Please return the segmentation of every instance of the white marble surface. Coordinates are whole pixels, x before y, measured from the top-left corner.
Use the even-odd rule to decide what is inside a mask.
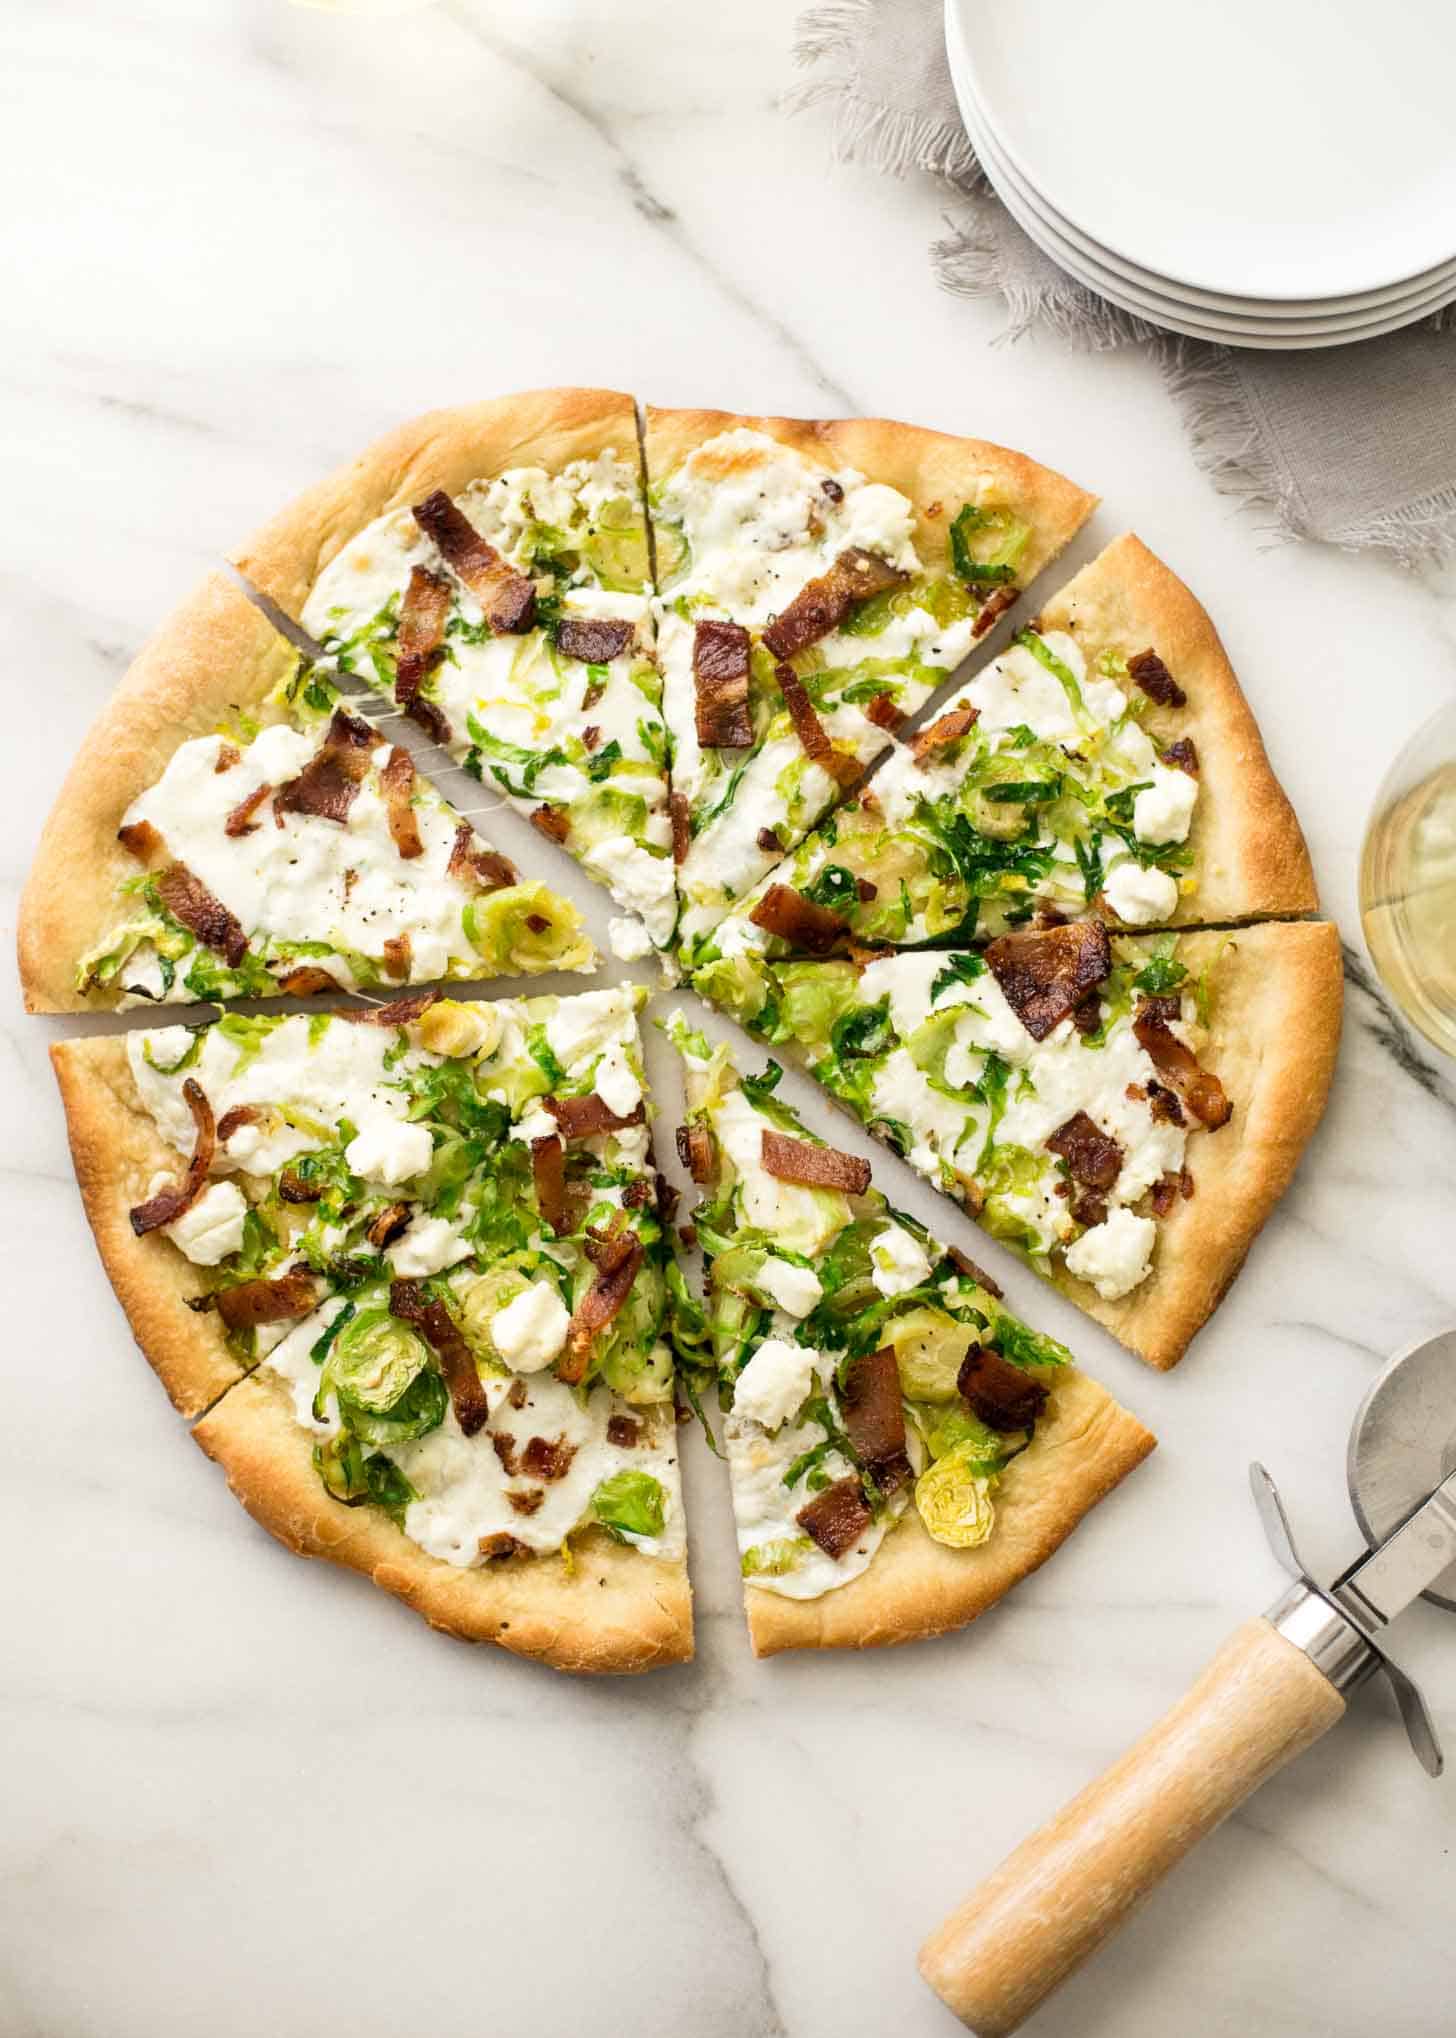
[[[1244,1485],[1250,1455],[1271,1464],[1320,1563],[1354,1550],[1342,1474],[1345,1427],[1384,1353],[1456,1316],[1456,1071],[1413,1046],[1369,988],[1352,904],[1359,829],[1387,757],[1451,688],[1456,598],[1374,561],[1310,549],[1271,549],[1200,477],[1152,368],[1137,356],[1072,357],[1053,341],[994,348],[997,314],[938,294],[925,261],[939,194],[830,165],[823,127],[783,115],[793,14],[786,0],[668,9],[645,0],[445,1],[401,22],[355,22],[269,0],[12,1],[0,20],[7,259],[0,403],[7,726],[2,879],[7,919],[64,760],[147,631],[209,563],[296,488],[418,408],[547,381],[604,380],[656,399],[768,410],[897,414],[1022,445],[1104,493],[1082,557],[1129,522],[1191,580],[1218,618],[1310,836],[1325,896],[1353,947],[1347,1034],[1331,1114],[1219,1319],[1173,1378],[1152,1376],[1011,1266],[1007,1288],[1161,1432],[1162,1450],[1012,1602],[958,1639],[868,1659],[750,1661],[716,1464],[690,1453],[699,1659],[640,1683],[587,1687],[439,1639],[357,1580],[294,1561],[247,1522],[149,1380],[95,1260],[70,1177],[41,1023],[5,991],[0,1236],[8,1341],[0,1512],[0,2035],[9,2038],[524,2032],[744,2038],[951,2031],[913,1969],[918,1940],[975,1878],[1169,1703],[1227,1630],[1279,1588]],[[1424,1779],[1382,1693],[1231,1823],[1035,2027],[1049,2038],[1448,2033],[1456,1977],[1453,1785]],[[1397,1642],[1456,1741],[1456,1625],[1421,1606]],[[933,1200],[882,1155],[876,1177],[926,1214]]]

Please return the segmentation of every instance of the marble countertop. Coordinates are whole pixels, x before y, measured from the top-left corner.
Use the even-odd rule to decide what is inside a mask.
[[[1046,1569],[973,1630],[938,1643],[866,1658],[750,1660],[718,1466],[695,1447],[688,1466],[700,1651],[691,1667],[590,1687],[438,1638],[361,1581],[293,1560],[248,1523],[150,1381],[97,1264],[75,1194],[44,1049],[58,1027],[23,1017],[5,981],[0,1243],[9,1337],[0,1568],[0,2038],[530,2032],[707,2038],[951,2032],[913,1967],[919,1939],[972,1882],[1171,1703],[1230,1627],[1280,1589],[1246,1491],[1247,1460],[1268,1462],[1317,1561],[1333,1568],[1357,1545],[1342,1477],[1346,1426],[1384,1356],[1456,1316],[1456,1071],[1410,1039],[1370,980],[1354,908],[1358,836],[1386,761],[1452,687],[1456,589],[1359,556],[1266,544],[1199,473],[1152,364],[1135,353],[1077,357],[1052,340],[997,348],[998,312],[938,293],[926,262],[941,194],[831,163],[823,124],[785,116],[793,10],[781,0],[670,10],[643,0],[446,1],[399,21],[348,20],[271,0],[18,3],[0,23],[10,221],[0,435],[7,449],[1,623],[11,690],[0,852],[7,922],[64,761],[148,631],[212,560],[303,484],[420,408],[551,381],[608,382],[660,401],[788,412],[894,414],[1024,447],[1104,494],[1078,560],[1130,523],[1190,581],[1217,618],[1309,835],[1326,901],[1349,943],[1347,1033],[1329,1117],[1225,1308],[1175,1376],[1153,1376],[1012,1265],[1006,1287],[1160,1433],[1163,1448]],[[1383,1692],[1368,1692],[1343,1727],[1236,1816],[1034,2028],[1047,2037],[1431,2037],[1450,2030],[1456,1966],[1453,1788],[1419,1772]],[[1456,1743],[1456,1625],[1422,1605],[1396,1641]],[[881,1155],[876,1178],[958,1239],[970,1228]],[[821,1098],[812,1121],[852,1141]]]

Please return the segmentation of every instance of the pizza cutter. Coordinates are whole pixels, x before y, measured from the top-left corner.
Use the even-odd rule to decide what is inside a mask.
[[[1254,1498],[1273,1552],[1295,1581],[1262,1617],[1248,1621],[1228,1638],[1186,1696],[1112,1767],[1010,1856],[923,1945],[919,1963],[926,1980],[978,2038],[1009,2035],[1103,1942],[1195,1843],[1343,1716],[1348,1693],[1380,1672],[1391,1684],[1414,1752],[1431,1775],[1440,1774],[1443,1757],[1425,1700],[1377,1639],[1389,1622],[1419,1595],[1456,1610],[1456,1327],[1399,1355],[1381,1374],[1356,1416],[1348,1452],[1349,1491],[1369,1548],[1329,1586],[1316,1584],[1299,1555],[1278,1490],[1261,1464],[1250,1468]]]

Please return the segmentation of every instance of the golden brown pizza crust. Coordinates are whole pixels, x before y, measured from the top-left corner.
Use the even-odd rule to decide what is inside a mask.
[[[62,1042],[52,1047],[51,1056],[63,1100],[75,1172],[99,1254],[141,1350],[182,1415],[197,1416],[246,1371],[230,1351],[218,1316],[188,1309],[185,1298],[204,1292],[204,1275],[159,1231],[137,1238],[129,1223],[128,1210],[145,1200],[158,1173],[175,1180],[182,1172],[178,1157],[144,1109],[129,1069],[125,1039],[115,1035]]]
[[[941,572],[949,561],[949,525],[964,503],[1012,509],[1031,524],[1032,532],[1017,567],[1018,580],[1026,585],[1059,554],[1096,507],[1097,498],[1032,458],[991,443],[883,419],[806,420],[749,416],[709,410],[667,410],[646,407],[644,449],[649,479],[657,487],[694,448],[726,431],[742,428],[762,432],[831,468],[856,467],[870,479],[898,488],[916,507],[916,548],[929,573]]]
[[[198,1444],[223,1468],[233,1492],[258,1522],[297,1555],[319,1557],[363,1573],[376,1585],[405,1601],[434,1627],[469,1641],[489,1642],[563,1670],[580,1673],[634,1672],[688,1660],[693,1652],[690,1588],[685,1563],[653,1558],[614,1543],[604,1531],[593,1530],[574,1541],[571,1570],[560,1556],[515,1558],[474,1569],[461,1569],[430,1556],[374,1507],[346,1507],[326,1494],[312,1462],[312,1439],[294,1420],[286,1387],[271,1374],[259,1371],[234,1388],[193,1429]]]
[[[492,478],[516,466],[542,466],[551,471],[614,447],[631,465],[639,461],[635,400],[619,391],[557,387],[427,413],[378,439],[363,454],[305,492],[257,533],[233,558],[240,570],[289,615],[298,617],[319,574],[360,530],[386,512],[420,501],[436,488],[456,495],[472,481]]]
[[[1070,1367],[1039,1372],[1053,1394],[1030,1447],[1007,1466],[994,1493],[995,1525],[988,1542],[975,1549],[957,1550],[934,1542],[911,1506],[888,1535],[865,1572],[846,1585],[810,1601],[793,1600],[749,1583],[745,1588],[747,1619],[754,1653],[762,1657],[789,1648],[879,1647],[931,1637],[968,1624],[1048,1559],[1089,1511],[1153,1450],[1156,1439],[1093,1380]]]
[[[137,658],[77,753],[42,835],[22,899],[18,933],[19,963],[27,1010],[72,1013],[116,1004],[115,994],[80,995],[74,984],[76,965],[121,918],[115,887],[145,867],[115,839],[126,808],[161,774],[181,742],[209,734],[244,711],[258,720],[281,719],[262,708],[267,695],[289,674],[298,657],[229,576],[214,572],[173,613]]]
[[[1219,1077],[1234,1107],[1231,1121],[1216,1132],[1192,1131],[1185,1160],[1194,1178],[1195,1195],[1179,1202],[1161,1223],[1150,1277],[1127,1297],[1108,1303],[1062,1269],[1054,1277],[1058,1287],[1149,1364],[1165,1369],[1175,1364],[1236,1277],[1258,1232],[1287,1187],[1323,1112],[1338,1052],[1343,1002],[1343,968],[1338,930],[1332,923],[1270,923],[1225,933],[1201,932],[1182,936],[1176,952],[1194,974],[1209,968],[1211,1036],[1199,1059]]]
[[[1119,538],[1047,602],[1038,619],[1040,629],[1067,631],[1083,647],[1090,669],[1104,651],[1123,657],[1154,649],[1188,698],[1182,709],[1144,700],[1143,724],[1159,752],[1181,737],[1193,738],[1200,760],[1199,797],[1190,834],[1197,888],[1181,897],[1172,925],[1220,923],[1313,912],[1319,907],[1314,875],[1298,820],[1270,765],[1259,730],[1209,616],[1184,583],[1132,533]]]

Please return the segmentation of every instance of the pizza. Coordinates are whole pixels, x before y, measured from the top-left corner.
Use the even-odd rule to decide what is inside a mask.
[[[776,1094],[779,1065],[746,1077],[679,1014],[669,1027],[686,1064],[688,1117],[679,1135],[682,1155],[701,1191],[692,1221],[707,1262],[707,1296],[680,1340],[726,1412],[724,1433],[750,1636],[755,1651],[893,1643],[937,1634],[973,1619],[1051,1555],[1084,1515],[1154,1447],[1151,1434],[1073,1363],[1069,1351],[1011,1315],[995,1280],[962,1254],[948,1249],[872,1187],[869,1163],[815,1139]]]
[[[528,881],[443,799],[411,756],[323,678],[299,673],[297,656],[237,587],[218,574],[178,611],[137,661],[77,758],[41,840],[20,910],[19,959],[28,1009],[53,1012],[331,991],[385,992],[409,984],[594,968],[597,954],[574,907],[537,878]]]
[[[667,1247],[648,1127],[634,993],[623,990],[467,1004],[424,995],[370,1011],[250,1016],[61,1043],[54,1051],[78,1178],[103,1259],[144,1352],[251,1514],[292,1549],[359,1568],[446,1630],[576,1670],[637,1670],[690,1654],[691,1633],[670,1351],[664,1337]]]

